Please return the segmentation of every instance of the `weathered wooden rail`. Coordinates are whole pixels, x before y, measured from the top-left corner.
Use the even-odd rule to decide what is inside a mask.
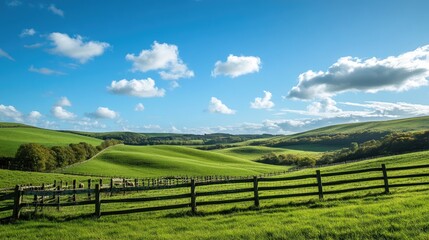
[[[197,207],[202,206],[243,202],[253,202],[254,207],[260,207],[260,200],[313,196],[317,196],[320,200],[324,199],[324,195],[331,195],[366,190],[383,189],[383,193],[389,193],[391,188],[414,186],[429,186],[429,172],[416,173],[390,176],[389,173],[417,169],[429,169],[429,164],[422,165],[386,168],[384,164],[379,167],[348,171],[322,173],[319,169],[312,174],[282,177],[258,177],[229,179],[225,178],[208,181],[197,180],[193,178],[186,182],[152,188],[136,184],[127,186],[127,180],[123,179],[121,188],[114,187],[114,179],[107,185],[103,185],[101,180],[95,184],[95,188],[91,189],[91,180],[88,180],[88,188],[77,189],[75,180],[71,189],[62,189],[62,185],[44,185],[40,187],[26,187],[16,186],[13,192],[0,194],[0,201],[13,199],[13,203],[8,206],[0,207],[0,212],[13,210],[12,219],[19,219],[22,208],[33,207],[37,208],[50,207],[61,207],[87,205],[94,205],[95,209],[94,214],[97,217],[111,215],[184,208],[189,208],[193,213],[197,212]],[[116,192],[141,191],[146,192],[158,188],[161,192],[165,189],[174,189],[176,188],[189,189],[189,193],[184,193],[169,195],[126,198],[104,198]],[[119,203],[141,203],[158,202],[170,200],[184,200],[189,199],[188,202],[138,208],[101,211],[101,205]],[[241,184],[248,184],[249,186],[231,189],[223,189],[207,190],[207,186],[236,186]],[[334,186],[341,186],[354,183],[365,183],[365,185],[331,190],[325,189]],[[362,174],[368,175],[368,173],[373,175],[358,178],[335,180],[335,177]],[[391,184],[388,180],[399,179],[415,179],[419,181]],[[249,193],[250,196],[231,199],[227,196],[241,193]],[[224,199],[199,200],[203,197],[225,196]],[[24,196],[34,196],[32,203],[23,201]],[[82,195],[86,200],[76,202],[76,195]],[[284,183],[276,186],[260,186],[267,183]],[[69,196],[68,201],[61,203],[61,196]],[[307,192],[285,192],[285,190],[307,190]],[[375,185],[366,185],[371,182],[376,182]],[[304,180],[309,182],[295,182],[298,180]],[[201,192],[196,191],[201,188]]]

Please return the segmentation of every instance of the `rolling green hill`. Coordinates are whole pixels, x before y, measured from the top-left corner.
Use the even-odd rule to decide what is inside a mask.
[[[263,155],[271,153],[282,154],[291,154],[303,156],[316,156],[321,153],[314,151],[305,151],[295,150],[283,148],[276,148],[261,146],[238,146],[240,147],[235,147],[222,149],[213,151],[214,152],[221,153],[230,156],[232,156],[249,160],[255,160],[259,159]]]
[[[243,145],[258,145],[274,147],[281,147],[291,149],[309,151],[327,151],[339,149],[345,147],[349,147],[352,142],[362,143],[371,140],[379,140],[389,134],[396,132],[404,132],[429,131],[429,116],[423,116],[425,117],[420,117],[383,121],[379,121],[356,123],[334,125],[295,134],[286,136],[278,136],[266,139],[256,139],[240,143]]]
[[[150,177],[184,175],[195,176],[200,175],[253,175],[265,172],[269,172],[286,170],[287,167],[276,166],[258,163],[237,157],[215,152],[205,151],[179,146],[125,146],[121,145],[112,147],[99,155],[94,159],[62,170],[63,173],[73,173],[104,176]]]
[[[59,132],[57,131],[38,128],[33,127],[21,124],[11,123],[0,123],[0,157],[12,157],[15,155],[16,151],[21,144],[26,143],[39,143],[47,146],[62,145],[66,145],[71,143],[75,143],[84,142],[94,145],[98,145],[103,141],[98,139],[93,138],[70,133]]]
[[[341,124],[330,126],[325,127],[293,135],[290,137],[299,137],[319,135],[330,134],[353,133],[357,132],[372,131],[388,132],[399,131],[410,131],[429,130],[429,116],[422,117],[418,117],[401,119],[384,121],[377,121],[357,123]]]

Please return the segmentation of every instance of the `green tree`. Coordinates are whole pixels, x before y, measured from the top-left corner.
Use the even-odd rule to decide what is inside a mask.
[[[56,166],[59,167],[63,167],[73,163],[76,162],[74,153],[72,149],[68,146],[55,146],[50,149],[53,151],[53,152],[56,159]]]
[[[54,169],[56,165],[56,161],[52,151],[48,148],[42,145],[34,143],[30,143],[26,144],[22,144],[18,149],[15,158],[17,159],[18,165],[21,170],[36,171],[42,172],[43,171],[50,170]]]

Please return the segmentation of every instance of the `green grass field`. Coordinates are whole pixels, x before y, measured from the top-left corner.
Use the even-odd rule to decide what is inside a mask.
[[[122,145],[113,147],[100,154],[95,158],[84,163],[69,167],[63,170],[62,173],[72,173],[85,174],[99,176],[123,176],[137,178],[167,176],[178,176],[229,175],[233,176],[242,175],[255,175],[266,172],[283,171],[289,167],[277,166],[253,162],[245,159],[216,152],[199,150],[187,147],[177,146],[130,146]]]
[[[273,153],[280,154],[290,154],[304,156],[319,156],[320,152],[305,151],[297,150],[282,148],[277,148],[261,146],[240,146],[242,147],[237,147],[215,150],[213,152],[221,153],[227,155],[254,161],[258,159],[265,154]]]
[[[429,186],[390,189],[392,194],[382,194],[382,189],[350,193],[337,196],[326,196],[325,201],[318,201],[317,196],[299,198],[266,200],[262,201],[260,210],[251,208],[252,202],[198,207],[199,214],[195,216],[190,215],[187,209],[109,216],[96,219],[87,215],[94,211],[94,206],[64,207],[58,213],[54,208],[46,209],[41,213],[31,215],[32,209],[27,207],[27,217],[31,216],[31,220],[23,220],[15,223],[0,226],[0,239],[7,239],[75,239],[429,239]],[[388,167],[424,164],[429,164],[429,151],[421,152],[381,158],[353,163],[321,168],[322,173],[349,170],[353,170],[371,167],[379,167],[382,162]],[[138,207],[137,203],[102,204],[102,210]],[[140,197],[150,193],[139,192],[125,195],[118,194],[112,198]],[[315,169],[308,169],[288,174],[286,175],[298,175],[314,173]],[[152,190],[156,192],[167,191],[178,194],[179,190]],[[369,184],[365,182],[355,186],[366,186]],[[407,173],[417,173],[421,170],[412,170]],[[237,195],[244,197],[246,193]],[[351,179],[356,176],[346,176]],[[297,184],[303,182],[298,179]],[[196,191],[202,191],[199,187]]]
[[[0,156],[7,157],[11,157],[15,156],[16,151],[21,144],[26,143],[39,143],[47,146],[62,145],[66,145],[71,143],[75,143],[84,142],[94,145],[98,145],[103,141],[98,139],[78,135],[69,133],[65,133],[51,130],[37,128],[31,127],[25,125],[6,123],[0,123]]]
[[[429,116],[425,116],[423,117],[418,117],[402,119],[386,121],[378,121],[357,123],[343,124],[334,125],[321,128],[297,134],[290,136],[296,137],[309,136],[327,134],[331,134],[350,133],[366,131],[410,131],[429,130]]]

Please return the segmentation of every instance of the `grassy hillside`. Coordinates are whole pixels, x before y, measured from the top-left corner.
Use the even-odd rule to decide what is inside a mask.
[[[63,173],[72,173],[87,174],[105,176],[149,177],[180,175],[252,175],[264,172],[282,171],[288,168],[284,167],[268,165],[254,162],[244,159],[216,152],[204,151],[182,146],[116,146],[107,150],[99,155],[94,159],[84,163],[64,169]]]
[[[389,132],[394,131],[408,131],[429,130],[429,116],[422,117],[418,117],[385,121],[378,121],[357,123],[343,124],[329,126],[305,132],[293,135],[290,137],[295,137],[310,136],[326,134],[331,134],[350,133],[368,131],[385,131]]]
[[[98,139],[93,138],[79,135],[38,128],[33,127],[20,124],[10,123],[0,123],[0,156],[11,157],[15,155],[16,151],[21,144],[26,143],[39,143],[47,146],[62,145],[66,145],[72,143],[86,142],[93,145],[99,145],[102,141]]]
[[[214,152],[225,154],[225,155],[232,156],[249,160],[256,160],[258,159],[265,154],[273,153],[280,154],[291,154],[303,156],[316,156],[320,154],[321,153],[315,152],[295,150],[282,148],[276,148],[261,146],[242,146],[240,147],[235,147],[217,150],[213,151]]]

